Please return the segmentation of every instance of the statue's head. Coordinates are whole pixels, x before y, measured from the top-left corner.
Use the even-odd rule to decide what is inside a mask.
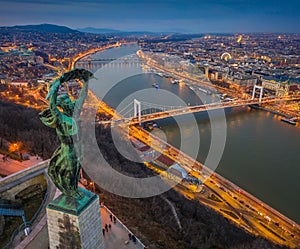
[[[57,97],[57,106],[61,107],[63,110],[64,114],[65,114],[71,117],[73,114],[75,106],[75,103],[72,101],[71,100],[68,94],[62,94]]]

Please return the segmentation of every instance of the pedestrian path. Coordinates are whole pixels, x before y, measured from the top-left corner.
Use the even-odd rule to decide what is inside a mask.
[[[25,169],[26,168],[33,166],[43,161],[42,158],[34,156],[30,156],[29,160],[25,160],[21,162],[12,159],[4,156],[5,155],[0,154],[0,175],[5,176],[12,174]]]
[[[111,225],[111,229],[108,228],[108,233],[106,230],[104,233],[104,239],[105,249],[143,249],[144,245],[136,238],[136,243],[134,243],[132,239],[130,241],[128,234],[129,234],[133,235],[130,230],[122,224],[120,220],[116,219],[115,224],[113,218],[111,222],[110,214],[114,218],[114,215],[103,205],[101,205],[101,210],[102,226],[105,230],[105,225],[109,226],[110,223]]]

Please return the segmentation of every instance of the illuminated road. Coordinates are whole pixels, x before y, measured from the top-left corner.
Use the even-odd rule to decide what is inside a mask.
[[[257,235],[261,235],[277,243],[287,245],[291,247],[295,247],[300,244],[300,227],[294,222],[268,206],[264,203],[219,175],[213,172],[200,163],[191,158],[175,148],[138,127],[133,126],[129,127],[131,136],[133,136],[151,147],[155,150],[167,156],[179,164],[196,177],[203,181],[204,181],[204,186],[210,191],[222,199],[222,203],[209,201],[199,197],[199,193],[195,194],[187,193],[190,191],[181,189],[180,192],[192,198],[199,200],[202,203],[209,206],[249,232]],[[235,214],[239,218],[237,219],[223,212],[222,210],[226,210]],[[210,174],[212,177],[207,178]]]
[[[94,53],[102,51],[107,49],[121,46],[123,44],[128,44],[125,42],[121,43],[117,42],[118,43],[112,44],[98,48],[93,48],[84,52],[80,53],[73,57],[71,63],[69,65],[69,70],[74,68],[76,62],[82,58],[86,57],[87,55],[94,54]]]
[[[219,90],[220,92],[225,93],[229,95],[233,95],[241,97],[244,95],[238,93],[238,94],[234,91],[227,88],[222,87],[217,85],[213,85],[212,83],[203,81],[203,80],[196,79],[186,74],[183,74],[170,69],[168,69],[160,65],[159,65],[153,60],[147,56],[140,50],[137,53],[137,55],[141,58],[146,60],[147,64],[151,67],[160,71],[162,71],[171,75],[173,75],[179,78],[187,80],[193,83],[198,84],[212,88],[212,87]]]
[[[204,187],[209,191],[219,197],[222,201],[221,203],[212,201],[204,197],[199,193],[194,193],[188,189],[181,187],[179,184],[175,189],[192,199],[196,199],[203,204],[212,208],[230,220],[235,224],[244,229],[250,233],[263,236],[279,244],[287,245],[294,248],[300,244],[300,226],[291,220],[240,188],[195,160],[164,141],[159,138],[154,136],[141,128],[133,125],[125,127],[129,130],[129,134],[143,143],[149,146],[154,150],[165,155],[179,164],[185,169],[204,183]],[[122,117],[115,113],[114,110],[105,104],[100,106],[107,114],[114,115],[117,119]],[[127,134],[124,128],[124,134]],[[149,168],[153,169],[153,165]]]

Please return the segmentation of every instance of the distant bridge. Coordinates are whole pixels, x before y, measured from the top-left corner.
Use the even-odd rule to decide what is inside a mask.
[[[77,61],[77,63],[92,63],[103,62],[107,62],[116,61],[121,63],[128,62],[139,62],[139,63],[143,61],[137,57],[123,57],[119,58],[106,58],[90,59],[86,59]]]
[[[114,68],[122,66],[122,67],[131,66],[135,66],[133,67],[139,66],[143,63],[142,62],[138,57],[124,57],[120,58],[108,58],[90,59],[80,60],[76,62],[75,67],[80,68],[89,69],[87,70],[95,71],[100,68],[104,67],[104,66],[108,68]]]

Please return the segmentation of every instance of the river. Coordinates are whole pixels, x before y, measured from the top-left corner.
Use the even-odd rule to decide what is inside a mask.
[[[298,198],[300,190],[300,128],[280,121],[280,117],[265,111],[245,107],[226,109],[227,138],[224,152],[216,171],[220,174],[288,217],[300,224],[300,199]],[[161,77],[155,74],[141,74],[123,80],[113,87],[104,98],[105,102],[115,109],[123,99],[135,92],[145,89],[154,89],[153,84],[157,83],[159,89],[163,89],[176,95],[188,105],[200,104],[204,102],[208,103],[215,97],[197,91],[197,95],[187,85],[171,84],[171,79]],[[205,162],[211,143],[211,125],[207,113],[195,114],[201,139],[201,144],[197,158],[201,163]],[[180,147],[180,132],[185,133],[184,129],[189,130],[192,123],[186,122],[184,126],[179,128],[173,118],[156,121],[165,134],[168,142],[176,147]],[[138,47],[130,45],[108,50],[92,55],[92,58],[118,58],[127,54],[134,53]],[[118,69],[109,68],[117,73],[120,68],[127,69],[129,64],[118,65]],[[179,105],[180,101],[174,100],[174,105]],[[184,151],[189,153],[188,148]]]

